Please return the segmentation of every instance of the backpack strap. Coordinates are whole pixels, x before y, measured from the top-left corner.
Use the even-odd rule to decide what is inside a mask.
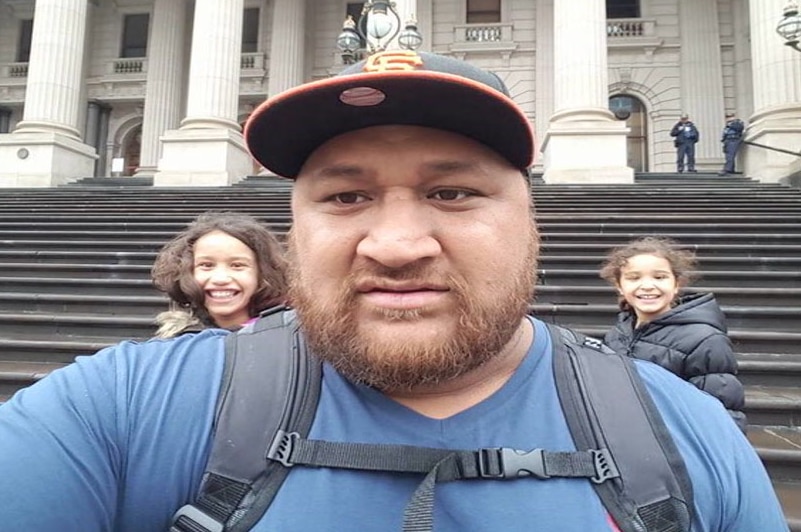
[[[616,354],[599,340],[583,336],[570,330],[548,324],[554,348],[553,361],[555,378],[561,404],[577,450],[609,448],[621,477],[593,485],[600,499],[622,532],[682,532],[690,530],[693,510],[693,495],[691,482],[684,462],[661,416],[630,358]]]
[[[263,515],[288,473],[288,469],[278,462],[265,459],[269,446],[277,433],[291,430],[304,435],[308,434],[316,411],[322,377],[321,364],[309,354],[299,333],[294,313],[282,306],[263,312],[259,320],[225,338],[225,368],[215,414],[213,444],[197,499],[193,504],[182,507],[173,517],[171,532],[212,532],[249,530]],[[254,390],[259,390],[260,401],[242,400]]]

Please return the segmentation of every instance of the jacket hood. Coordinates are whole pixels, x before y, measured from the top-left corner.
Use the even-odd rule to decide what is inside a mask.
[[[158,329],[155,335],[158,338],[172,338],[185,332],[202,330],[204,327],[201,321],[193,314],[185,310],[168,310],[157,315],[154,322],[158,325]]]
[[[726,334],[727,330],[725,316],[718,304],[713,293],[686,293],[680,297],[676,306],[669,311],[653,320],[653,325],[682,325],[699,323],[708,325]]]

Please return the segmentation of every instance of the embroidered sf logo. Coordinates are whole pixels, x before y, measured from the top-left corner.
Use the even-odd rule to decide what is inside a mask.
[[[365,72],[404,71],[409,71],[414,70],[423,65],[422,59],[416,52],[407,50],[393,50],[374,54],[368,58],[363,68]]]

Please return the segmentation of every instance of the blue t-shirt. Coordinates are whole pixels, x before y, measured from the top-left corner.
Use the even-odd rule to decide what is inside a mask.
[[[79,361],[17,394],[0,411],[0,530],[33,532],[68,531],[164,531],[173,513],[196,494],[209,450],[211,423],[223,365],[222,331],[213,330],[168,341],[126,342]],[[352,384],[326,366],[319,408],[310,437],[327,440],[406,444],[446,448],[513,447],[523,449],[574,450],[557,397],[552,373],[550,339],[542,323],[536,321],[535,340],[524,362],[502,388],[478,405],[440,421],[417,414],[369,388]],[[718,401],[652,363],[637,361],[637,366],[662,413],[692,476],[696,507],[694,531],[780,531],[788,529],[763,465]],[[522,479],[513,481],[459,481],[436,486],[434,531],[610,531],[607,513],[586,479]],[[306,531],[327,530],[400,531],[404,508],[422,478],[387,474],[294,467],[256,531]]]

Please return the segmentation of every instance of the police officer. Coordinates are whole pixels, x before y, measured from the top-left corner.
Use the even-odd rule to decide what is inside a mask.
[[[717,174],[719,175],[735,174],[735,161],[737,152],[741,144],[744,127],[744,123],[738,118],[734,112],[727,112],[726,117],[726,124],[721,135],[722,148],[725,155],[725,164],[723,170]]]
[[[686,158],[686,168],[689,173],[696,173],[695,164],[695,145],[698,141],[700,137],[698,129],[689,119],[688,114],[682,114],[679,121],[671,129],[670,134],[674,139],[674,145],[677,149],[677,170],[680,174],[684,171]]]

